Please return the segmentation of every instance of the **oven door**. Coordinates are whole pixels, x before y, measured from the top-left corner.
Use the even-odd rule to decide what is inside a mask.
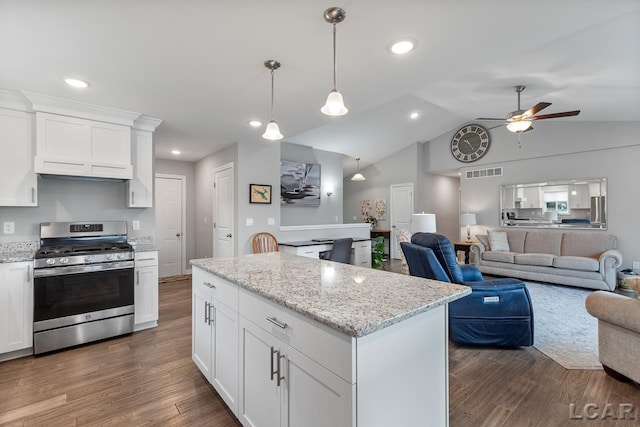
[[[95,320],[97,316],[104,318],[124,314],[133,313],[134,295],[134,273],[133,262],[117,262],[94,266],[81,266],[38,269],[34,271],[34,329],[40,330],[58,327],[82,321]],[[94,313],[93,318],[87,318],[87,313]]]

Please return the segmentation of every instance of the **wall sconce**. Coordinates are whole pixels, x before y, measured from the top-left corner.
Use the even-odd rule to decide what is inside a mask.
[[[329,198],[333,193],[333,189],[329,189],[326,193]]]

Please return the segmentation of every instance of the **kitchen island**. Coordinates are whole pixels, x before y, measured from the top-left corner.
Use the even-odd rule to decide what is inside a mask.
[[[470,293],[467,287],[321,260],[278,253],[269,253],[227,258],[193,260],[193,360],[243,425],[266,426],[443,426],[448,425],[448,391],[447,304]]]

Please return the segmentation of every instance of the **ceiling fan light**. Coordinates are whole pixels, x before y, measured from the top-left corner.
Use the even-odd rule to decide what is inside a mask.
[[[332,116],[341,116],[347,114],[348,110],[344,104],[343,98],[341,94],[337,89],[333,89],[330,93],[327,98],[326,104],[321,108],[321,112],[327,115]]]
[[[517,121],[513,121],[507,124],[507,129],[512,132],[521,132],[525,131],[531,127],[531,121],[527,120],[521,120]]]
[[[362,174],[358,172],[359,173],[354,174],[351,178],[352,181],[365,181],[366,179]]]
[[[278,124],[273,120],[272,120],[267,123],[266,129],[262,137],[265,139],[274,141],[279,140],[283,138],[283,136],[280,132]]]

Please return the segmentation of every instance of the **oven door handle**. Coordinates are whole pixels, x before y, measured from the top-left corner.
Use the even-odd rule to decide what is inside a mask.
[[[80,265],[38,269],[34,269],[34,278],[56,276],[70,274],[78,274],[96,272],[114,270],[119,270],[131,268],[132,270],[134,267],[134,261],[122,261],[120,262],[111,262],[98,264]]]

